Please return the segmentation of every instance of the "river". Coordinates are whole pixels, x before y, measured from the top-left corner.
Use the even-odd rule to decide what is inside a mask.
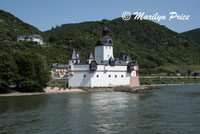
[[[181,86],[171,86],[161,87],[161,89],[155,89],[145,93],[137,93],[139,94],[116,92],[106,92],[84,93],[43,94],[41,95],[9,97],[0,97],[0,134],[76,134],[96,134],[100,133],[107,134],[153,134],[200,134],[200,85],[183,85]]]

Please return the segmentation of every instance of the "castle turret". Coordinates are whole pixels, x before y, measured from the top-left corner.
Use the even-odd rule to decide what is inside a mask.
[[[114,58],[113,53],[113,41],[111,37],[109,37],[109,31],[107,27],[105,25],[102,31],[102,37],[100,38],[95,46],[95,60],[100,61],[106,60],[108,61],[111,57]]]
[[[90,65],[91,61],[93,61],[94,59],[94,58],[92,54],[92,53],[91,51],[88,57],[88,60],[87,60]]]
[[[81,59],[80,56],[80,55],[77,51],[76,53],[76,63],[78,63],[79,64]]]
[[[77,55],[75,50],[74,48],[70,56],[69,62],[69,66],[71,66],[76,63],[77,59]]]
[[[131,74],[130,79],[130,86],[139,86],[140,85],[139,78],[139,67],[136,60],[134,61],[130,61],[127,66],[127,71]]]

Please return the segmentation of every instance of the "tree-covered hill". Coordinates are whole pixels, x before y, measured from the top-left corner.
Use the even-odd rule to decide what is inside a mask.
[[[200,44],[200,28],[196,28],[198,29],[194,29],[186,32],[181,33],[181,35],[183,35],[194,40],[195,41],[199,44]]]
[[[125,21],[119,18],[112,20],[106,20],[91,22],[86,22],[74,24],[65,24],[59,27],[57,27],[45,32],[45,33],[49,38],[50,43],[55,43],[61,45],[65,45],[68,49],[77,48],[81,53],[83,58],[93,49],[99,37],[101,37],[101,31],[104,24],[110,29],[111,33],[110,35],[113,39],[114,43],[114,52],[115,56],[119,56],[119,53],[123,50],[127,51],[133,58],[133,56],[137,58],[139,62],[141,68],[152,68],[160,66],[171,65],[191,65],[200,64],[200,46],[194,41],[163,26],[150,21],[144,20],[136,20],[132,19],[128,21]]]
[[[37,34],[41,34],[43,33],[36,28],[26,23],[25,23],[21,20],[9,13],[2,10],[0,10],[0,41],[5,41],[9,42],[12,41],[16,41],[17,36],[22,35]]]
[[[36,28],[28,24],[27,24],[10,14],[1,10],[0,13],[0,52],[5,51],[24,51],[29,52],[38,53],[44,56],[47,61],[47,65],[57,62],[62,63],[67,63],[70,54],[73,48],[80,52],[82,59],[87,58],[90,51],[93,51],[94,47],[98,40],[101,36],[102,28],[105,24],[110,30],[110,35],[114,42],[114,54],[116,58],[124,49],[131,57],[135,57],[138,61],[140,65],[140,69],[144,69],[147,70],[162,66],[187,65],[200,65],[200,45],[191,39],[181,34],[179,34],[163,26],[150,21],[142,20],[144,21],[136,20],[132,19],[128,21],[125,21],[120,18],[112,20],[106,20],[90,22],[86,22],[73,24],[64,24],[45,32],[41,32]],[[42,46],[36,44],[32,42],[16,42],[16,37],[19,35],[23,35],[25,34],[42,34],[43,37],[47,38],[46,44]]]

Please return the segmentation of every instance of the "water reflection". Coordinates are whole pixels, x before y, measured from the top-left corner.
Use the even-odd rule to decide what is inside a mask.
[[[7,97],[0,97],[0,121],[0,132],[2,133],[6,132],[13,133],[21,133],[26,130],[31,128],[26,125],[31,125],[38,124],[42,119],[38,117],[39,111],[47,104],[48,100],[48,95],[38,95],[36,96],[27,96]],[[28,128],[25,127],[27,126]]]
[[[97,132],[104,133],[113,133],[118,132],[119,129],[124,129],[128,126],[130,125],[127,120],[125,120],[131,111],[129,111],[130,108],[137,109],[139,97],[138,95],[123,93],[95,93],[90,96],[92,110],[91,113],[94,116],[96,116],[96,120],[92,123],[91,127],[93,127],[95,128]]]
[[[17,112],[27,110],[39,109],[38,108],[45,105],[48,99],[48,95],[34,95],[32,96],[24,96],[8,97],[0,97],[0,114],[6,112],[15,112],[13,111]]]
[[[0,98],[0,133],[13,133],[17,134],[30,133],[38,134],[55,133],[82,133],[80,134],[97,133],[142,133],[181,133],[185,134],[190,133],[196,133],[200,132],[200,120],[199,122],[200,114],[200,106],[199,108],[200,97],[198,97],[199,87],[194,85],[192,86],[179,86],[163,87],[159,90],[153,90],[148,93],[137,94],[112,92],[90,93],[53,94],[48,95],[36,96]]]

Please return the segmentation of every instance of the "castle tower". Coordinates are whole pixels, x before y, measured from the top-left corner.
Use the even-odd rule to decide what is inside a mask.
[[[130,86],[139,86],[140,85],[139,78],[139,64],[138,66],[137,61],[133,61],[135,62],[129,62],[128,65],[128,70],[129,70],[131,74],[130,81]]]
[[[74,48],[70,56],[69,63],[68,62],[69,66],[73,66],[74,62],[75,64],[77,60],[77,55],[75,50]]]
[[[109,37],[109,31],[107,27],[105,25],[102,32],[102,36],[98,41],[98,42],[95,46],[95,60],[100,61],[102,61],[107,60],[107,61],[112,57],[114,60],[113,51],[113,41],[111,37]]]
[[[90,65],[91,61],[95,60],[94,59],[91,51],[88,57],[88,60],[87,60]]]

